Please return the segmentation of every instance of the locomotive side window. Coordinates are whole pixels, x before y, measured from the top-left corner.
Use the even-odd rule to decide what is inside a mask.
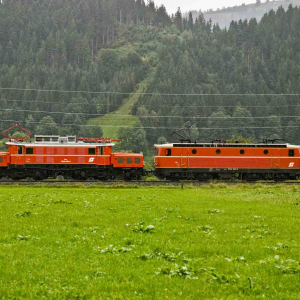
[[[221,152],[220,148],[219,150],[218,148],[216,151],[216,154],[220,154]]]
[[[33,148],[26,148],[26,154],[30,154],[28,155],[33,154]]]
[[[141,160],[140,158],[135,158],[135,164],[140,164]]]
[[[118,162],[119,164],[123,164],[124,163],[124,159],[122,158],[118,158]]]
[[[192,152],[192,154],[197,154],[197,150],[195,149],[193,149]]]
[[[99,147],[99,155],[103,155],[103,147]]]
[[[289,150],[289,155],[290,157],[294,157],[294,150]]]
[[[126,161],[127,164],[132,164],[132,158],[127,158]]]
[[[171,156],[171,149],[166,149],[166,156]]]
[[[0,157],[0,163],[4,162],[3,161],[3,157]]]
[[[240,150],[240,154],[242,155],[246,152],[244,150]]]
[[[267,155],[268,155],[269,151],[268,150],[264,150],[264,154]]]
[[[23,154],[23,150],[21,146],[18,146],[18,154]]]
[[[88,148],[88,155],[95,155],[95,148]]]
[[[68,142],[75,142],[75,137],[68,137]]]

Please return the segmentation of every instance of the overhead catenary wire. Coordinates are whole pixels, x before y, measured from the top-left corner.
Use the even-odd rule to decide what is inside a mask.
[[[124,126],[126,125],[110,126],[104,125],[103,128],[125,128],[146,129],[169,129],[171,130],[182,129],[181,127],[175,128],[177,127],[154,127],[130,126],[132,125]],[[277,128],[273,126],[271,127],[225,127],[227,128],[221,127],[201,128],[196,128],[199,130],[210,130],[239,129],[272,129]],[[67,123],[65,124],[60,124],[60,126],[69,126],[88,127],[99,127],[99,125],[81,125],[72,123]],[[0,122],[8,122],[19,123],[22,121],[0,119]],[[298,126],[282,126],[279,128],[298,128]],[[29,121],[26,123],[31,124],[40,124],[40,122],[34,121]],[[54,125],[55,123],[50,122],[46,122],[42,124],[50,125]]]
[[[246,106],[240,105],[204,105],[187,105],[189,106],[179,104],[180,108],[217,108],[221,107],[226,108],[234,108],[238,107],[245,108],[264,108],[262,107],[270,108],[270,106],[264,105],[244,105]],[[35,100],[34,101],[30,100],[31,101],[19,99],[6,99],[2,98],[0,101],[12,102],[33,103],[38,103],[42,105],[47,104],[52,104],[67,105],[71,104],[82,105],[87,105],[87,103],[81,102],[61,102],[55,101],[47,102]],[[277,107],[275,108],[292,107],[300,107],[300,103],[299,105],[295,104],[297,105],[273,105],[271,106],[272,108]],[[98,104],[111,107],[120,107],[120,105],[111,104],[106,102],[107,103],[96,103]],[[170,108],[170,106],[164,105],[158,105],[155,107],[159,108],[163,107],[164,108]]]
[[[300,96],[300,94],[245,94],[238,94],[240,93],[232,94],[226,94],[218,93],[214,94],[192,93],[167,93],[139,92],[128,92],[106,91],[97,91],[99,92],[91,91],[87,91],[65,90],[43,89],[36,89],[20,88],[4,87],[0,87],[0,90],[12,90],[21,91],[50,92],[70,93],[93,94],[105,94],[110,95],[108,94],[123,95],[146,95],[173,96],[183,96],[187,97],[192,96],[207,96],[205,97],[214,96],[252,96],[250,97],[257,96],[277,96],[275,97],[282,96]]]
[[[134,94],[143,95],[175,96],[238,96],[248,97],[249,96],[274,96],[278,97],[285,96],[300,96],[300,94],[180,94],[140,93],[104,92],[76,91],[54,90],[31,89],[11,88],[0,88],[0,90],[11,90],[28,91],[51,92],[74,93],[104,94],[117,94],[130,95]],[[23,112],[54,114],[84,115],[93,116],[110,116],[111,118],[120,117],[122,118],[133,117],[132,115],[104,114],[71,113],[63,112],[53,112],[45,111],[27,110],[2,109],[2,111],[8,110]],[[136,116],[140,118],[174,118],[207,119],[265,119],[267,116],[261,117],[202,117],[196,116],[192,117],[176,116],[167,116],[157,115],[155,116]],[[210,128],[197,128],[203,130],[232,129],[273,129],[277,127],[260,127],[232,127],[220,128],[216,127]],[[148,129],[179,129],[181,128],[165,127],[132,127],[131,124],[127,126],[122,125],[120,126],[112,126],[102,125],[101,127],[113,128],[126,127]],[[43,104],[62,104],[66,105],[71,103],[57,102],[52,102],[28,101],[12,99],[0,99],[9,102],[20,102],[18,101],[29,103],[31,102]],[[98,125],[89,125],[67,124],[60,124],[60,126],[69,126],[92,127],[98,127]],[[254,107],[270,107],[265,105],[258,105],[252,106],[246,105],[248,106],[238,106],[241,107],[247,108]],[[298,107],[299,105],[283,105],[273,106],[271,107]],[[300,116],[275,116],[281,118],[297,118]],[[298,126],[280,126],[280,128],[298,128]],[[21,121],[9,120],[0,120],[3,122],[15,122],[19,123]],[[202,105],[197,107],[202,107],[206,108],[211,107],[221,107],[217,106]],[[87,103],[70,102],[73,104],[89,104]],[[41,122],[26,122],[29,123],[38,124]],[[225,107],[237,107],[235,106],[222,106]],[[190,106],[184,106],[187,107],[195,107],[194,105]],[[102,104],[112,106],[107,103]],[[164,106],[158,106],[159,108]],[[52,122],[47,124],[53,124]]]
[[[26,112],[29,113],[51,114],[77,115],[92,116],[97,117],[95,116],[101,117],[110,116],[111,119],[122,118],[134,117],[143,118],[174,118],[195,119],[231,119],[229,120],[236,119],[265,119],[272,116],[260,116],[254,117],[250,116],[246,117],[230,117],[232,116],[216,117],[193,116],[189,117],[188,116],[168,115],[140,115],[142,116],[135,115],[137,116],[133,115],[109,114],[99,114],[81,113],[55,112],[45,111],[27,110],[5,109],[0,109],[0,111]],[[300,116],[296,115],[292,115],[294,116],[275,116],[274,117],[285,118],[299,118]]]

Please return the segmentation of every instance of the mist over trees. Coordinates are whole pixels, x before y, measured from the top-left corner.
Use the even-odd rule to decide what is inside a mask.
[[[277,10],[281,6],[286,10],[291,3],[294,6],[300,6],[300,0],[257,0],[252,4],[245,5],[245,3],[231,7],[223,7],[216,10],[211,9],[203,12],[204,16],[206,20],[212,19],[212,23],[218,23],[221,28],[229,27],[231,21],[236,21],[255,18],[260,21],[263,16],[271,10]],[[195,10],[191,12],[194,18],[198,17],[198,16],[201,11],[195,11]],[[186,17],[189,15],[185,12],[184,16]]]

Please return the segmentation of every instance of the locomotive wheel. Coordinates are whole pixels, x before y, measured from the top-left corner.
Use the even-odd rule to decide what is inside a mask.
[[[210,181],[212,179],[212,175],[210,174],[202,173],[200,173],[196,175],[196,179],[199,181]]]
[[[243,180],[254,182],[259,180],[263,179],[260,174],[253,173],[255,174],[244,174],[243,176]]]
[[[132,174],[130,173],[132,172],[125,172],[123,177],[125,181],[131,181],[133,178]]]
[[[13,172],[8,176],[15,181],[21,180],[26,178],[25,174],[24,174],[21,172]]]
[[[40,172],[36,172],[34,176],[33,175],[33,179],[37,181],[47,179],[47,178],[46,174],[44,174]]]

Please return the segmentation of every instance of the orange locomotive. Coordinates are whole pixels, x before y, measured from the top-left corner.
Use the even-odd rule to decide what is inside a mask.
[[[143,154],[125,153],[113,153],[114,140],[101,138],[97,139],[80,138],[78,139],[74,136],[61,137],[59,136],[44,136],[38,135],[33,142],[24,142],[24,139],[10,139],[7,143],[9,148],[8,152],[0,152],[0,175],[3,177],[9,177],[13,179],[22,179],[28,177],[40,180],[45,179],[50,177],[54,178],[61,175],[67,178],[80,179],[95,178],[104,180],[113,179],[122,179],[127,180],[136,179],[140,179],[144,173],[143,166],[144,168]]]
[[[34,142],[23,142],[31,133],[17,124],[7,130],[16,126],[29,133],[23,139],[11,139],[3,132],[4,136],[10,139],[7,143],[9,148],[8,152],[0,152],[0,177],[9,177],[16,180],[28,177],[40,180],[48,178],[54,178],[61,175],[67,178],[82,180],[89,178],[104,180],[112,179],[137,180],[150,171],[144,171],[143,153],[113,153],[112,149],[116,140],[101,138],[96,139],[82,138],[77,139],[73,136],[62,137],[58,136],[35,136]],[[219,141],[208,143],[193,143],[189,140],[184,139],[179,143],[156,145],[157,154],[154,159],[155,163],[155,175],[162,179],[174,180],[187,179],[205,180],[218,179],[230,179],[235,178],[247,180],[279,180],[298,179],[300,174],[300,146],[288,144],[269,144],[268,141],[258,144],[251,144],[229,143]]]
[[[155,160],[156,175],[160,178],[164,178],[172,180],[187,179],[207,180],[214,179],[225,179],[236,178],[248,180],[270,179],[277,180],[298,179],[300,174],[299,170],[300,164],[300,147],[288,144],[269,144],[265,143],[259,144],[219,143],[221,142],[203,143],[192,143],[179,143],[159,145],[155,145],[157,152]]]

